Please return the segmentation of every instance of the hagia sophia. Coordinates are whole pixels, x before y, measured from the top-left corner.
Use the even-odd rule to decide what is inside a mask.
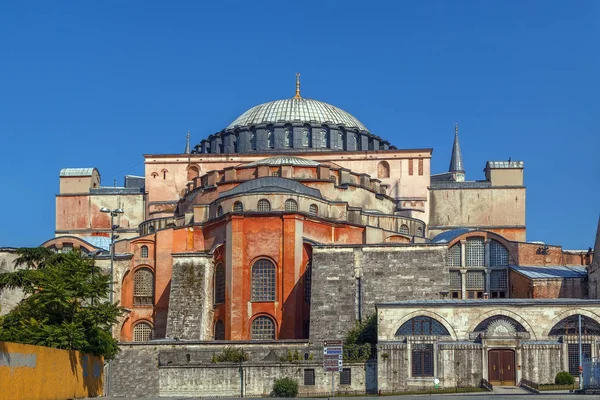
[[[462,156],[457,125],[452,147],[436,149],[436,156],[449,158],[448,171],[431,172],[432,148],[400,149],[339,107],[301,96],[299,74],[294,97],[253,106],[224,128],[193,145],[189,133],[181,154],[145,154],[145,176],[126,175],[123,187],[102,186],[100,171],[90,165],[60,170],[54,235],[42,245],[60,252],[78,249],[95,258],[108,271],[113,271],[115,297],[127,311],[113,332],[123,349],[113,366],[123,376],[136,373],[136,383],[116,376],[111,384],[114,395],[215,395],[218,381],[222,395],[240,395],[235,368],[217,370],[210,358],[225,345],[242,345],[250,354],[249,374],[255,374],[242,389],[242,395],[263,395],[278,373],[296,374],[302,394],[327,390],[329,382],[319,368],[323,340],[342,339],[355,324],[376,312],[378,340],[375,363],[350,363],[338,379],[338,386],[367,391],[419,387],[436,377],[442,386],[477,386],[483,380],[502,385],[516,385],[523,379],[546,383],[563,369],[577,375],[580,361],[574,342],[574,323],[580,314],[583,318],[585,356],[600,357],[600,302],[597,287],[598,258],[592,249],[569,250],[555,244],[527,241],[524,161],[492,159],[485,164],[482,180],[469,180]],[[304,354],[301,367],[275,366],[290,349]],[[0,293],[0,301],[9,307],[19,300],[14,293]],[[12,258],[11,249],[3,249],[3,261]]]

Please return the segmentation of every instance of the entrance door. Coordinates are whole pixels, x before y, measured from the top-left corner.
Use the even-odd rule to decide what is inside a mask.
[[[515,365],[515,355],[513,350],[503,349],[491,350],[488,353],[488,380],[492,385],[509,386],[513,386],[516,384]]]

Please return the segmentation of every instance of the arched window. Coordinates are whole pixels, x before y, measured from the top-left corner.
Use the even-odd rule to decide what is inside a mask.
[[[140,257],[144,259],[147,258],[148,258],[148,247],[144,245],[140,247]]]
[[[297,211],[298,209],[298,205],[296,201],[292,199],[287,199],[285,202],[285,211],[292,212]]]
[[[528,331],[517,321],[512,318],[506,316],[500,315],[496,315],[487,318],[481,322],[477,325],[473,332],[478,333],[486,332],[490,334],[497,334],[501,335],[505,334],[524,333]]]
[[[219,319],[219,320],[216,321],[214,328],[214,340],[225,340],[225,327],[223,321]]]
[[[134,326],[133,331],[133,342],[141,342],[148,341],[152,339],[152,328],[150,324],[144,322],[140,322]]]
[[[148,228],[148,232],[152,234],[153,233],[155,233],[155,227],[152,225],[151,224]]]
[[[187,173],[187,177],[188,181],[190,181],[199,176],[199,168],[196,166],[190,166],[188,169]]]
[[[325,128],[322,128],[320,132],[320,146],[321,148],[325,148],[330,147],[330,141],[329,130]]]
[[[233,206],[233,211],[237,213],[239,213],[243,212],[243,205],[240,201],[236,201]]]
[[[481,267],[485,266],[485,246],[484,239],[480,237],[476,237],[474,238],[467,238],[465,249],[466,251],[466,267]]]
[[[589,336],[600,336],[600,324],[591,318],[581,315],[581,330],[583,337],[581,346],[584,359],[591,358],[592,343]],[[579,327],[579,315],[573,315],[559,321],[550,331],[549,336],[573,336],[578,335]],[[572,340],[567,340],[567,349],[568,369],[571,374],[575,376],[579,373],[580,358],[579,357],[579,344]]]
[[[388,162],[386,161],[380,161],[377,166],[378,178],[389,178],[390,176],[390,167]]]
[[[311,298],[312,275],[312,267],[310,263],[309,263],[306,267],[304,275],[304,297],[305,303],[310,304]]]
[[[223,215],[223,208],[220,204],[217,209],[217,216],[219,217]]]
[[[268,138],[267,136],[268,146],[270,148],[274,148],[275,143],[274,139],[274,135],[272,131],[268,131]]]
[[[271,318],[264,316],[259,316],[252,321],[251,332],[251,340],[275,340],[275,326],[274,322]]]
[[[411,319],[403,324],[396,332],[395,336],[450,336],[450,334],[446,328],[439,322],[431,317],[423,316],[419,316]]]
[[[284,130],[284,143],[285,147],[293,147],[293,131],[291,127],[286,126]]]
[[[153,304],[154,284],[154,280],[152,271],[147,268],[142,268],[137,270],[134,274],[134,296],[133,300],[134,305],[139,306],[147,306]]]
[[[303,147],[311,147],[312,145],[312,140],[311,133],[309,128],[304,128],[302,131],[302,143]]]
[[[252,132],[250,135],[250,144],[251,150],[256,150],[257,146],[257,142],[256,133]]]
[[[461,267],[461,247],[460,243],[458,243],[454,245],[448,250],[447,265],[447,266],[454,267]]]
[[[265,199],[261,199],[260,201],[259,199],[257,206],[257,210],[260,212],[267,212],[271,211],[271,206],[269,201]]]
[[[252,291],[252,301],[274,301],[276,289],[275,286],[275,265],[269,260],[265,259],[257,260],[252,267],[252,281],[251,285]]]
[[[219,263],[215,268],[214,283],[214,304],[220,304],[225,302],[226,275],[225,268],[223,264]]]
[[[347,150],[346,141],[345,143],[344,137],[345,139],[345,134],[343,130],[342,130],[337,133],[338,140],[337,147],[335,148],[340,149]]]
[[[495,240],[491,240],[490,245],[490,266],[508,266],[508,251],[502,244]]]
[[[419,237],[423,237],[423,231],[422,227],[418,226],[416,232],[416,236]]]
[[[356,145],[356,149],[357,151],[361,151],[362,149],[362,142],[360,134],[356,134],[355,133],[354,138]]]
[[[408,235],[409,233],[409,228],[406,224],[402,224],[399,229],[399,233]]]
[[[315,204],[311,204],[309,207],[309,214],[313,216],[318,216],[318,206]]]

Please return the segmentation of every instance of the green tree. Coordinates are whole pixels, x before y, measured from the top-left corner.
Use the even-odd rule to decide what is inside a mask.
[[[58,254],[42,247],[36,248],[19,249],[16,265],[25,267],[25,269],[0,274],[0,290],[7,288],[21,288],[27,296],[13,310],[0,319],[0,341],[4,341],[38,345],[71,350],[78,350],[110,358],[114,357],[118,351],[117,341],[111,336],[110,329],[122,312],[121,306],[107,302],[111,278],[95,265],[93,259],[86,257],[79,251]]]

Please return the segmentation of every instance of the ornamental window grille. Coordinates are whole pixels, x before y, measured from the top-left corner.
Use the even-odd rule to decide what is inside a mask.
[[[264,259],[260,259],[253,264],[252,271],[252,301],[275,301],[276,284],[275,275],[275,265],[270,260]]]
[[[578,335],[579,328],[578,315],[573,315],[558,322],[550,331],[549,336]],[[600,324],[596,321],[589,317],[582,315],[582,334],[590,336],[600,336]]]
[[[223,264],[219,263],[215,268],[214,285],[214,304],[220,304],[225,302],[226,279],[226,275],[225,268]]]
[[[568,369],[570,374],[574,376],[578,376],[579,374],[580,359],[579,356],[579,343],[568,343]],[[582,343],[582,351],[583,359],[591,358],[591,344],[587,343]]]
[[[409,233],[409,228],[406,224],[402,224],[399,229],[399,233],[408,235]]]
[[[448,336],[450,335],[447,329],[438,321],[430,317],[424,316],[419,316],[411,319],[403,324],[397,331],[395,335],[398,336],[432,335],[437,336]]]
[[[225,340],[225,327],[223,321],[219,319],[215,324],[214,329],[214,340]]]
[[[150,324],[142,322],[135,325],[133,331],[133,342],[141,342],[148,341],[152,339],[152,328]]]
[[[466,290],[486,290],[485,281],[485,271],[467,271],[466,276]]]
[[[142,268],[137,270],[134,274],[134,305],[139,306],[148,306],[153,304],[154,284],[153,274],[151,270],[147,268]]]
[[[490,245],[490,266],[508,266],[508,251],[502,244],[495,240],[491,240]]]
[[[288,148],[293,146],[293,133],[291,129],[287,128],[284,131],[284,138],[285,142],[284,143],[285,147],[289,147]]]
[[[506,291],[508,286],[508,277],[507,270],[500,270],[498,271],[491,271],[490,280],[490,290],[495,291]]]
[[[343,368],[340,374],[340,385],[351,385],[351,369],[349,368]]]
[[[311,300],[312,275],[312,268],[311,264],[308,264],[305,271],[304,276],[304,299],[306,304],[310,304]]]
[[[313,369],[304,369],[304,385],[307,386],[311,386],[315,385],[315,370]]]
[[[219,217],[223,215],[223,207],[219,205],[217,209],[217,216]]]
[[[501,325],[507,328],[508,331],[523,333],[527,332],[524,326],[517,321],[510,317],[502,315],[495,315],[485,319],[477,325],[473,332],[488,332]]]
[[[271,211],[271,206],[269,201],[265,199],[261,199],[260,201],[259,199],[257,206],[257,210],[260,212],[267,212]]]
[[[298,210],[298,205],[296,201],[292,199],[287,199],[285,202],[285,211],[292,212],[294,212]]]
[[[411,367],[412,377],[434,377],[434,363],[433,344],[419,343],[413,343],[411,351]]]
[[[302,143],[303,147],[311,147],[311,133],[309,129],[306,128],[302,130]]]
[[[236,212],[243,212],[243,205],[240,201],[236,201],[233,206],[233,211]]]
[[[251,331],[251,340],[275,340],[275,325],[272,319],[268,317],[264,316],[259,316],[252,322]]]
[[[462,288],[462,275],[460,271],[450,271],[450,289],[453,290],[461,290]]]
[[[313,216],[318,216],[318,206],[315,204],[311,204],[309,207],[309,214]]]
[[[267,142],[268,140],[268,147],[270,148],[274,148],[274,135],[272,131],[268,131]]]
[[[416,234],[417,237],[423,237],[423,231],[422,227],[418,226],[420,227],[417,227]]]
[[[468,238],[466,242],[465,251],[466,249],[466,267],[481,267],[485,266],[485,243],[483,238]]]
[[[147,258],[148,258],[148,247],[144,245],[145,246],[141,246],[140,251],[140,257],[144,259]]]
[[[454,267],[461,267],[461,247],[460,243],[458,243],[449,248],[448,253],[447,262],[447,266]]]
[[[255,133],[251,133],[250,136],[250,145],[252,150],[256,150],[257,146],[257,140],[256,135]]]

